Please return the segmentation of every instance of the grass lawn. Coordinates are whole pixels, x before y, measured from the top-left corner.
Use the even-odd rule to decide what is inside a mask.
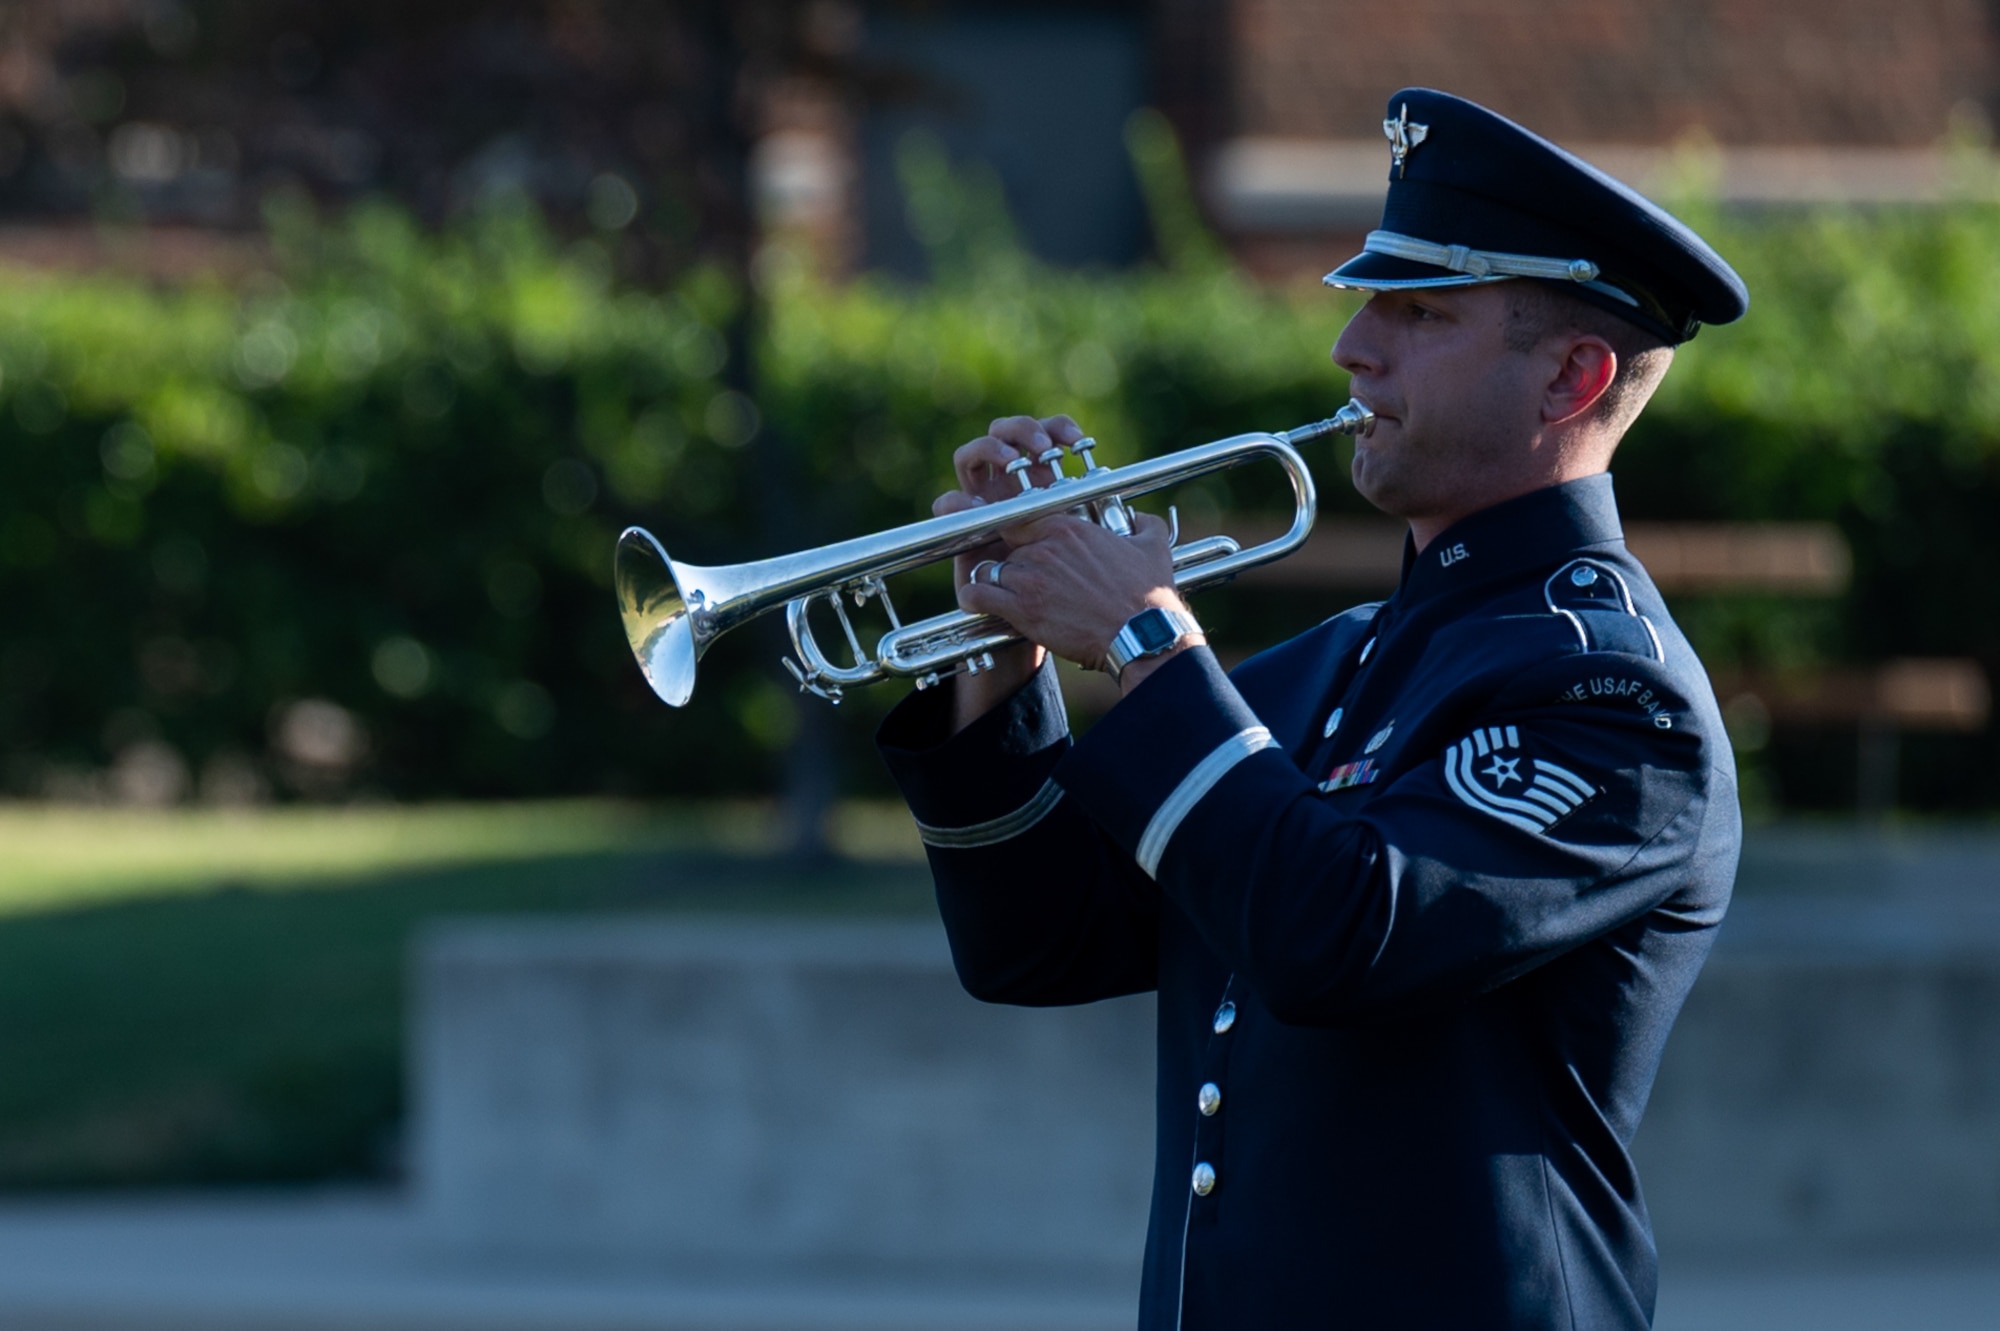
[[[843,857],[823,868],[799,871],[764,853],[776,835],[769,813],[750,805],[645,809],[604,803],[161,814],[95,809],[0,808],[0,1112],[0,1188],[283,1181],[393,1174],[398,1164],[405,946],[416,927],[440,916],[510,912],[758,911],[921,914],[933,907],[906,813],[874,807],[843,808],[833,834]]]

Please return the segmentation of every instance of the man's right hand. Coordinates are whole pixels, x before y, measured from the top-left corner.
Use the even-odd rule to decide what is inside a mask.
[[[962,512],[1022,494],[1018,475],[1009,475],[1005,468],[1020,457],[1037,457],[1054,444],[1069,445],[1084,437],[1084,432],[1066,414],[1044,418],[1017,416],[995,419],[986,434],[959,447],[952,458],[959,489],[942,494],[933,503],[934,516]],[[994,670],[960,675],[954,679],[953,734],[961,730],[1023,686],[1041,666],[1045,649],[1026,641],[994,652]],[[955,586],[964,586],[975,568],[985,561],[1004,562],[1010,550],[1005,541],[998,539],[955,557]],[[1052,483],[1053,470],[1038,464],[1027,471],[1038,488]]]

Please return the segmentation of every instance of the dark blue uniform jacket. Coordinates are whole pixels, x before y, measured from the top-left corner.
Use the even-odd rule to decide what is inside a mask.
[[[1069,1004],[1158,989],[1158,1155],[1139,1324],[1144,1328],[1625,1328],[1650,1324],[1658,1267],[1630,1147],[1671,1024],[1700,968],[1729,898],[1741,836],[1732,759],[1704,671],[1624,544],[1608,475],[1523,496],[1462,521],[1407,562],[1391,600],[1351,610],[1225,674],[1205,647],[1180,652],[1073,743],[1053,667],[959,735],[950,737],[947,689],[912,695],[884,723],[879,742],[923,832],[959,976],[977,998],[1017,1005]]]

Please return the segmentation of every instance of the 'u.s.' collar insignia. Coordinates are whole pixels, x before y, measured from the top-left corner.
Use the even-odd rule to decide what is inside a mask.
[[[1541,835],[1599,794],[1599,788],[1569,769],[1548,760],[1525,754],[1517,726],[1479,728],[1444,752],[1445,781],[1454,794],[1469,807],[1530,833]]]
[[[1427,138],[1429,126],[1409,121],[1407,103],[1400,106],[1398,118],[1383,120],[1383,129],[1392,146],[1392,166],[1400,178],[1405,172],[1407,157]]]

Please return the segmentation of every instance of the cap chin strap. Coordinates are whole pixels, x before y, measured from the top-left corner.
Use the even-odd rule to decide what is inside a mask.
[[[1509,253],[1477,250],[1461,245],[1445,245],[1389,231],[1370,231],[1363,246],[1365,252],[1431,265],[1479,279],[1529,278],[1574,282],[1639,309],[1641,304],[1633,295],[1599,279],[1600,269],[1594,262],[1581,258],[1568,260]]]

